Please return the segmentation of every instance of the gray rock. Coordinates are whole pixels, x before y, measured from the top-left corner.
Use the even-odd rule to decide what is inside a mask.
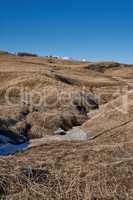
[[[58,135],[66,135],[67,134],[62,128],[58,128],[60,129],[57,129],[54,133]]]

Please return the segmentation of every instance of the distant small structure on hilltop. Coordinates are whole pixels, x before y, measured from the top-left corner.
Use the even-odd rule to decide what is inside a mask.
[[[39,55],[36,54],[24,52],[19,52],[18,51],[17,56],[22,56],[20,57],[26,56],[37,57]]]
[[[83,63],[84,62],[88,61],[86,59],[82,59]]]

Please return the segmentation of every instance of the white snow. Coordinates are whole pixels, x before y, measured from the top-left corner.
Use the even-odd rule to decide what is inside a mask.
[[[75,141],[73,140],[77,141],[75,140],[79,141],[82,141],[87,139],[87,135],[84,131],[79,128],[81,127],[73,127],[71,130],[67,131],[67,135],[64,136],[66,140]]]
[[[63,60],[71,60],[71,58],[69,57],[62,57]]]
[[[84,62],[88,61],[86,59],[82,59],[83,63]]]

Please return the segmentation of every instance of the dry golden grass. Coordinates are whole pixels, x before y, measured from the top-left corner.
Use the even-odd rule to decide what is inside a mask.
[[[122,108],[122,102],[120,97],[119,89],[128,86],[128,89],[132,87],[132,76],[133,70],[131,66],[120,64],[109,62],[91,63],[87,62],[65,61],[53,58],[31,57],[22,57],[10,55],[0,55],[0,127],[6,124],[6,129],[15,131],[16,132],[21,129],[26,129],[26,126],[30,124],[31,128],[28,132],[30,138],[48,138],[43,142],[39,143],[25,152],[19,152],[14,155],[6,157],[0,157],[0,199],[15,200],[29,200],[31,199],[54,200],[133,200],[133,111],[132,101],[133,95],[131,91],[128,91],[128,104],[129,108],[127,113],[123,113],[118,109]],[[11,87],[17,87],[21,88],[28,87],[30,91],[43,92],[44,89],[47,95],[47,106],[43,104],[30,108],[22,104],[9,106],[5,100],[5,91]],[[81,129],[88,133],[88,140],[80,142],[78,141],[55,141],[49,140],[49,135],[53,135],[55,130],[61,126],[67,129],[77,124],[77,120]],[[87,95],[96,95],[101,96],[99,104],[101,105],[99,110],[90,112],[90,108],[86,111],[90,113],[79,113],[75,105],[71,104],[71,100],[74,100],[76,94],[83,92]],[[13,90],[11,96],[13,101],[19,100],[17,91]],[[51,107],[54,100],[62,94],[62,99]],[[69,93],[73,94],[70,99],[66,98]],[[54,93],[58,90],[58,96]],[[80,100],[78,106],[82,105]],[[35,94],[34,100],[37,99]]]

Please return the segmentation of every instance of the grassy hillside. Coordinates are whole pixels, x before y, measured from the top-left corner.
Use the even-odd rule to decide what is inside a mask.
[[[133,65],[129,65],[112,62],[100,62],[94,63],[90,62],[66,61],[57,58],[7,55],[0,53],[0,135],[2,135],[2,130],[16,141],[19,141],[21,136],[24,135],[31,145],[29,149],[23,152],[17,152],[16,154],[5,157],[0,157],[0,199],[14,200],[19,199],[23,200],[27,199],[68,200],[101,200],[132,199],[133,195],[133,137],[132,133],[133,129],[133,114],[132,101],[133,95],[132,91],[133,75]],[[67,133],[76,126],[81,131],[88,136],[84,141],[74,140],[66,140],[63,133]],[[57,134],[58,129],[65,131]]]

